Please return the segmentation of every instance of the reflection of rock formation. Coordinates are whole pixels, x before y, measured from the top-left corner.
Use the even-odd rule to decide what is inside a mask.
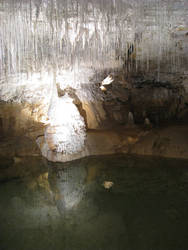
[[[87,173],[84,167],[82,166],[74,166],[76,165],[65,168],[61,169],[63,170],[58,170],[58,172],[54,172],[49,175],[49,180],[51,188],[53,191],[54,198],[58,208],[58,209],[62,215],[63,213],[63,216],[66,211],[69,211],[77,206],[82,199],[83,199],[85,191],[85,181]]]

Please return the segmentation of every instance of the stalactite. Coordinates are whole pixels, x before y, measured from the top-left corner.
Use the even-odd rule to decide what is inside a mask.
[[[59,70],[67,68],[73,69],[76,65],[80,67],[84,65],[88,67],[99,68],[111,68],[122,67],[124,62],[130,64],[124,60],[130,57],[130,48],[136,48],[136,53],[135,64],[129,68],[135,71],[140,69],[143,71],[149,71],[151,62],[158,65],[157,73],[159,76],[161,69],[161,61],[174,71],[180,71],[185,55],[181,53],[176,45],[180,41],[178,26],[182,27],[186,26],[186,20],[182,19],[179,21],[182,12],[177,11],[177,6],[181,5],[181,11],[186,13],[187,8],[184,0],[179,3],[176,0],[163,2],[162,0],[155,1],[151,0],[136,1],[120,0],[90,0],[89,2],[81,0],[52,0],[54,1],[42,0],[38,1],[34,0],[27,1],[23,0],[1,0],[0,5],[0,72],[1,78],[16,74],[29,74],[33,72],[38,72],[55,68]]]

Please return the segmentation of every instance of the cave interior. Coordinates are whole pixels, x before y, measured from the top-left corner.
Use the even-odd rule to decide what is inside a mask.
[[[17,249],[51,249],[85,250],[94,249],[133,249],[137,250],[140,243],[143,249],[186,249],[185,226],[184,222],[187,218],[185,214],[185,194],[188,189],[187,171],[186,167],[188,156],[188,0],[182,0],[0,0],[0,181],[0,185],[6,192],[0,191],[3,200],[0,206],[3,232],[0,237],[0,249],[11,250],[13,245],[9,244],[7,238],[10,233],[10,223],[15,232],[11,235]],[[160,234],[161,243],[157,242],[156,232],[162,231],[164,236],[162,221],[151,233],[151,240],[145,243],[150,226],[147,218],[151,219],[153,225],[157,223],[153,215],[145,216],[143,211],[153,211],[146,201],[149,197],[154,204],[162,204],[155,214],[165,221],[164,230],[175,223],[167,237],[174,239],[172,248],[169,238],[167,246]],[[135,211],[137,220],[133,220],[130,209],[123,202],[123,207],[130,216],[123,214],[120,200],[113,201],[113,212],[121,210],[122,218],[112,216],[108,206],[115,193],[124,195]],[[173,194],[182,205],[180,212],[177,204],[171,207],[157,196],[162,190],[167,193],[163,183],[168,181]],[[30,199],[37,203],[29,208],[24,199],[17,194],[23,189],[30,190],[41,190],[36,197]],[[85,192],[91,196],[98,191],[96,197],[99,211],[93,199],[87,200],[88,205],[79,205],[80,218],[71,213],[84,197]],[[27,232],[37,239],[39,230],[47,232],[41,239],[41,245],[26,237]],[[69,245],[74,224],[80,223],[86,238],[76,228],[73,234],[75,244]],[[145,194],[143,204],[138,198],[132,199],[140,192],[145,192],[144,186],[153,191]],[[168,212],[169,220],[158,214],[165,205]],[[99,245],[90,239],[88,229],[99,239]],[[59,239],[61,229],[65,234],[65,249]],[[135,166],[135,170],[122,170],[120,165]],[[96,217],[100,215],[94,224],[94,229],[90,228],[89,221]],[[103,236],[97,236],[97,229],[102,224]],[[119,228],[121,234],[109,229],[108,218],[115,231]],[[25,211],[24,222],[19,214],[20,209]],[[119,246],[121,235],[125,235],[123,246]],[[100,203],[99,195],[106,201],[106,207]],[[153,165],[157,168],[151,172],[146,166]],[[18,236],[22,231],[25,241],[20,241]],[[97,181],[101,183],[101,190],[97,190]],[[174,228],[182,228],[181,236]],[[107,215],[100,214],[100,210],[107,210]],[[57,224],[59,216],[65,223]],[[109,234],[112,238],[112,246],[108,241]],[[185,188],[176,190],[176,184]],[[21,180],[22,185],[13,183]],[[48,213],[53,222],[49,223]],[[36,222],[36,227],[32,222],[33,217]],[[119,221],[125,220],[126,226]],[[87,211],[86,218],[82,211]],[[175,220],[180,217],[180,224]],[[176,168],[182,165],[181,171]],[[9,208],[5,214],[7,203]],[[37,212],[36,204],[41,212]],[[18,226],[20,220],[23,227]],[[142,232],[140,237],[139,224]],[[160,189],[156,184],[158,179]],[[130,190],[124,190],[128,185]],[[55,227],[46,231],[48,227]],[[133,187],[138,184],[137,190]],[[137,239],[134,243],[134,234]],[[55,242],[53,248],[51,241]],[[22,193],[27,198],[28,194]],[[136,210],[137,205],[141,210]],[[179,177],[177,182],[175,175]]]

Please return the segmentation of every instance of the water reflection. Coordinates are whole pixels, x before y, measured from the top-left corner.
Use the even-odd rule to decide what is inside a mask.
[[[49,180],[51,189],[53,193],[54,200],[60,213],[60,214],[64,215],[65,212],[69,210],[74,209],[80,202],[83,199],[85,191],[85,182],[87,173],[85,167],[81,167],[76,165],[76,166],[63,167],[62,169],[50,171]]]
[[[132,157],[112,156],[114,157],[98,157],[79,160],[71,163],[61,164],[50,163],[40,158],[26,158],[16,162],[8,161],[1,161],[0,176],[0,195],[1,199],[0,206],[0,249],[4,250],[21,249],[43,250],[60,249],[75,250],[80,249],[85,250],[106,249],[117,250],[115,249],[146,250],[151,249],[156,250],[163,249],[167,250],[186,249],[188,245],[187,233],[188,223],[187,207],[188,203],[188,161],[156,158]],[[104,182],[114,182],[108,190],[104,186]],[[12,176],[7,177],[10,171]]]

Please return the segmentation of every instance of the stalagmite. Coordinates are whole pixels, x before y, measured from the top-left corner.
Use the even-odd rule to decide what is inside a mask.
[[[126,125],[130,126],[134,126],[135,125],[134,121],[134,117],[132,112],[129,112],[128,115],[128,124]]]

